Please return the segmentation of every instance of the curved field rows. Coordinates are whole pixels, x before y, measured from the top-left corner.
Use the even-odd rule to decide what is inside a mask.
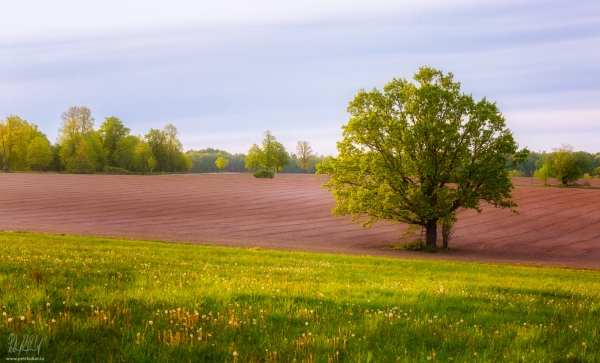
[[[404,251],[382,250],[383,246],[412,239],[398,237],[405,229],[404,225],[381,222],[367,230],[350,222],[348,217],[335,217],[330,213],[334,203],[333,197],[320,187],[324,179],[309,175],[279,175],[273,180],[255,179],[251,175],[223,174],[152,176],[69,175],[55,174],[0,174],[0,183],[3,193],[0,203],[0,229],[146,239],[246,247],[251,247],[407,257],[555,265],[600,268],[600,190],[567,189],[518,186],[513,194],[519,205],[519,215],[485,206],[482,214],[471,211],[460,212],[451,246],[455,251],[435,254],[412,253]]]

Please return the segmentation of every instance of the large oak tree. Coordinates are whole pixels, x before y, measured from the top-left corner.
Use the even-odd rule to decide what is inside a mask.
[[[482,200],[497,207],[514,209],[517,205],[511,198],[512,185],[505,166],[508,160],[519,163],[527,157],[528,150],[519,152],[511,131],[505,127],[505,120],[495,104],[484,99],[477,101],[470,95],[461,92],[460,83],[454,82],[453,75],[423,66],[414,77],[415,83],[402,79],[393,79],[382,91],[375,89],[369,92],[361,90],[348,107],[351,118],[343,128],[343,140],[337,144],[338,157],[330,157],[318,166],[318,173],[329,174],[330,180],[323,185],[331,190],[338,204],[332,211],[338,215],[351,215],[353,221],[364,216],[363,227],[381,219],[426,227],[426,244],[436,248],[437,222],[452,219],[459,208],[480,210]]]

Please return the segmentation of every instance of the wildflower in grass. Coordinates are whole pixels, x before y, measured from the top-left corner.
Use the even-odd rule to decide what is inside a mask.
[[[49,302],[45,304],[47,305],[45,306],[50,307],[50,303]]]
[[[8,320],[7,320],[9,323],[13,321],[13,319],[12,318],[8,318]]]
[[[56,323],[56,320],[54,319],[50,320],[53,322],[51,323]]]
[[[2,315],[5,316],[8,314],[5,312],[4,311]]]
[[[148,323],[149,325],[153,325],[153,321],[149,321]]]
[[[22,315],[20,319],[22,320],[20,321],[22,321],[26,320],[25,319],[24,315],[23,317]]]

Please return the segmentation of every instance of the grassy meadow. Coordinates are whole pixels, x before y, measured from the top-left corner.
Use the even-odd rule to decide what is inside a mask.
[[[600,362],[600,271],[394,259],[213,247],[112,239],[2,232],[0,238],[0,359],[20,357],[40,357],[49,362],[414,362]]]

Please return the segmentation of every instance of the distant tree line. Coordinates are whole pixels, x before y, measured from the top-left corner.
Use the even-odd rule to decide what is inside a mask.
[[[176,127],[169,123],[163,130],[150,129],[147,135],[130,136],[130,131],[119,118],[112,116],[105,119],[97,130],[94,129],[95,121],[89,108],[73,106],[61,114],[61,124],[57,140],[53,145],[37,126],[15,115],[11,115],[0,121],[0,162],[4,171],[22,171],[31,170],[76,173],[89,173],[102,172],[110,169],[145,173],[154,171],[165,172],[179,172],[188,171],[193,167],[190,158],[182,152],[182,147]]]
[[[554,149],[550,152],[530,152],[526,161],[515,168],[509,165],[507,166],[511,171],[511,176],[527,176],[531,177],[536,176],[545,182],[550,178],[555,178],[564,185],[572,183],[581,178],[587,179],[592,178],[600,178],[600,152],[595,154],[590,153],[583,151],[574,151],[573,147],[569,145],[564,145]]]
[[[210,173],[222,171],[225,172],[246,172],[245,163],[246,154],[231,154],[223,150],[211,148],[205,148],[207,149],[195,150],[190,150],[185,153],[190,159],[193,165],[191,172],[202,173]],[[217,159],[221,157],[229,161],[220,171],[216,163]]]
[[[190,150],[186,152],[193,164],[191,171],[201,173],[230,172],[254,172],[260,169],[267,169],[277,173],[316,173],[316,165],[326,157],[313,152],[309,142],[305,141],[298,141],[295,152],[289,152],[275,137],[269,130],[263,134],[264,138],[261,144],[253,144],[247,154],[239,153],[231,154],[226,151],[212,148],[208,148],[199,150]]]

